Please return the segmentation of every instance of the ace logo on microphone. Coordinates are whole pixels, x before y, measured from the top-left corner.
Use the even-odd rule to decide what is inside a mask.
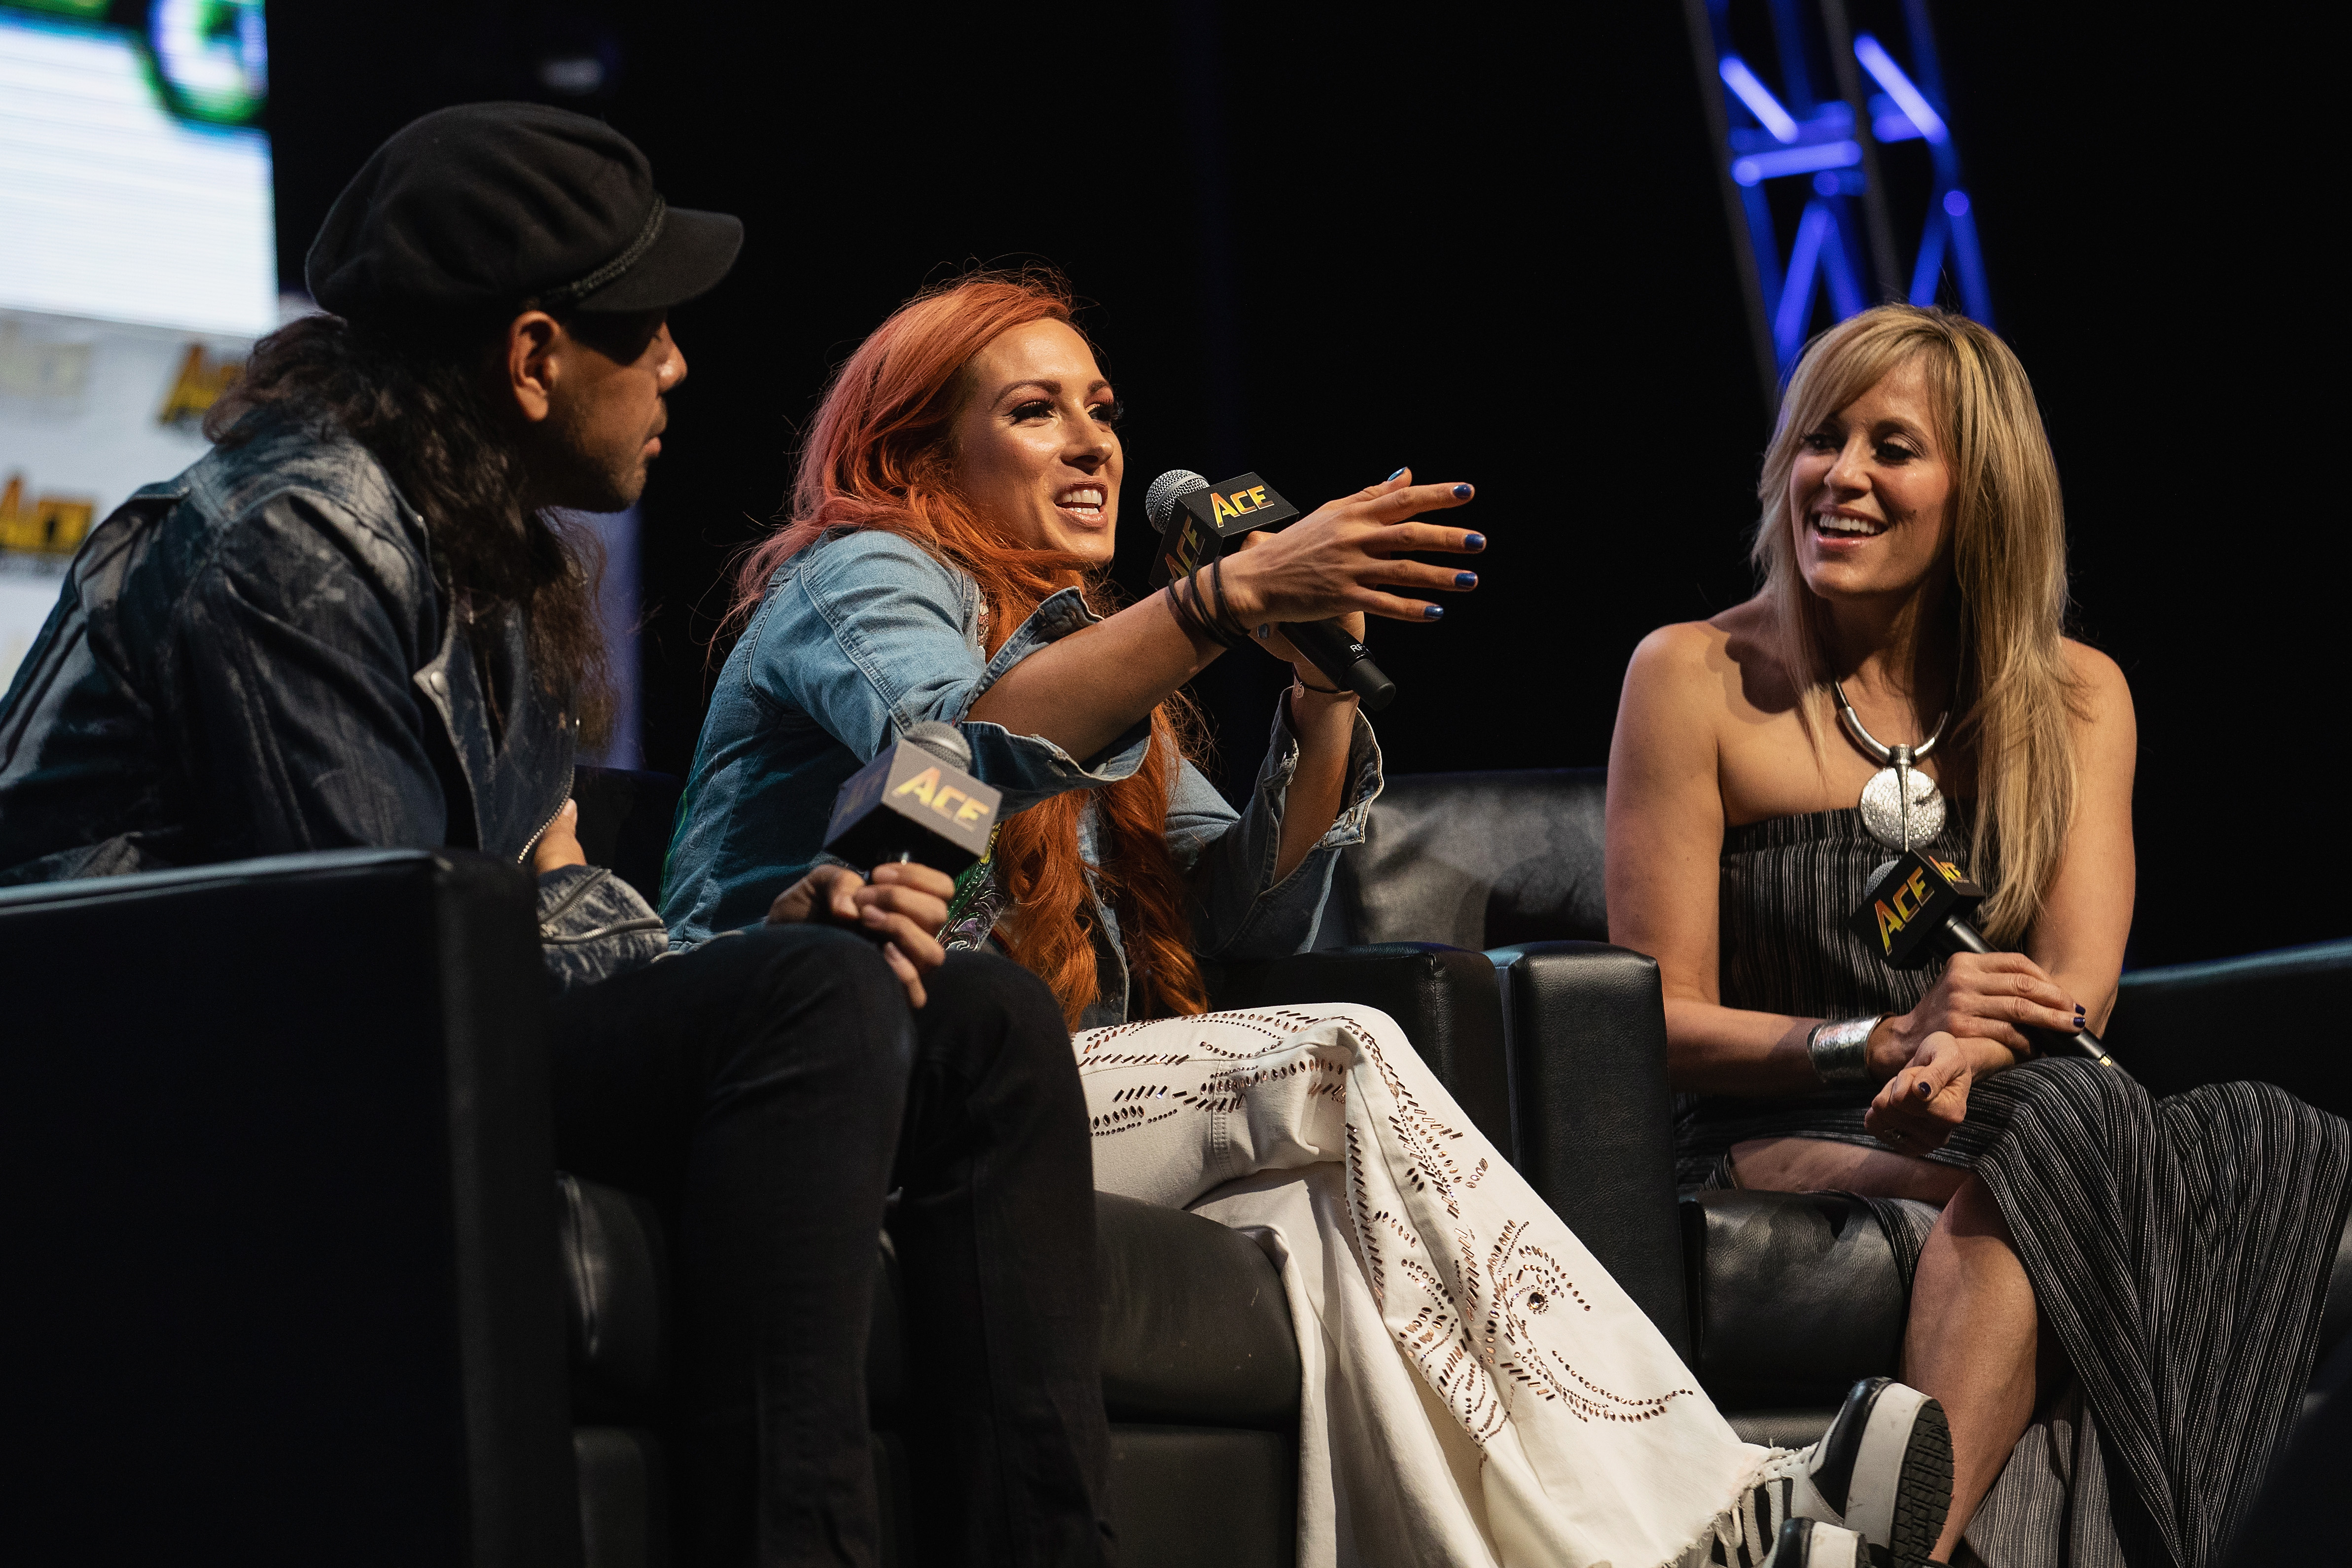
[[[1301,515],[1300,511],[1254,473],[1246,473],[1224,482],[1183,493],[1177,498],[1178,510],[1161,540],[1161,559],[1151,580],[1154,586],[1192,573],[1219,557],[1228,541],[1257,529],[1286,522]]]
[[[1968,920],[1986,894],[1954,864],[1914,848],[1890,861],[1849,921],[1849,929],[1864,942],[1880,947],[1882,956],[1893,968],[1908,969],[1924,963],[1936,954],[1930,940],[1954,916]]]

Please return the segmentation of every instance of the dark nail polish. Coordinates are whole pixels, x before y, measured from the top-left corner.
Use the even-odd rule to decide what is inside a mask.
[[[1471,532],[1465,535],[1464,542],[1466,549],[1472,551],[1483,551],[1486,543],[1482,533]]]
[[[1405,468],[1401,468],[1391,473],[1384,482],[1392,481],[1402,475],[1407,471]]]
[[[1443,607],[1433,605],[1424,607],[1424,618],[1431,620],[1442,619],[1445,613]]]
[[[1458,588],[1466,589],[1475,587],[1478,577],[1475,572],[1465,571],[1457,574],[1454,584]]]
[[[1454,493],[1457,500],[1470,500],[1474,493],[1474,486],[1465,483],[1456,485],[1454,489]]]
[[[1923,1080],[1916,1084],[1916,1093],[1918,1097],[1923,1099],[1930,1097],[1931,1091],[1929,1084]]]

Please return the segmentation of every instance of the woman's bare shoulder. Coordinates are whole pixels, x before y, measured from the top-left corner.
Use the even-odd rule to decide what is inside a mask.
[[[2079,711],[2094,724],[2111,718],[2129,718],[2133,704],[2128,680],[2115,658],[2085,643],[2070,638],[2062,639],[2062,651],[2076,689]]]
[[[1710,663],[1719,660],[1726,636],[1711,620],[1667,624],[1654,629],[1639,642],[1633,655],[1633,665],[1647,674],[1666,678],[1705,671]]]
[[[1778,660],[1769,652],[1769,612],[1752,599],[1706,620],[1668,624],[1650,632],[1636,648],[1628,677],[1628,689],[1671,701],[1704,703],[1717,708],[1755,705],[1759,685],[1777,687]]]

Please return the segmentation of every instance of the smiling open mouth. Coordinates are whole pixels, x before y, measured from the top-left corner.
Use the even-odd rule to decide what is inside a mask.
[[[1875,537],[1886,531],[1887,526],[1884,521],[1829,512],[1815,512],[1811,519],[1813,529],[1817,534],[1834,539],[1861,539]]]
[[[1055,499],[1057,508],[1082,521],[1099,521],[1104,516],[1107,496],[1106,488],[1099,485],[1077,485],[1066,489]]]

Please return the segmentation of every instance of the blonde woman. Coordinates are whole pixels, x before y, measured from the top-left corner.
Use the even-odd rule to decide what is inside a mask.
[[[1792,377],[1762,472],[1756,597],[1706,622],[1664,626],[1643,641],[1629,668],[1611,761],[1607,852],[1612,938],[1661,962],[1685,1184],[1851,1191],[1870,1196],[1916,1267],[1903,1376],[1943,1403],[1952,1426],[1956,1492],[1936,1559],[1968,1548],[1998,1563],[2063,1542],[2068,1563],[2211,1560],[2252,1500],[2307,1379],[2352,1157],[2345,1123],[2265,1085],[2218,1085],[2156,1103],[2126,1076],[2079,1058],[2037,1058],[2035,1042],[2104,1026],[2116,999],[2134,893],[2132,697],[2116,663],[2062,633],[2067,590],[2061,488],[2030,384],[2008,346],[1977,323],[1936,310],[1887,305],[1848,320],[1816,341]],[[1906,831],[1992,889],[1979,920],[1996,952],[1913,973],[1893,972],[1843,926],[1874,868],[1896,853]]]

